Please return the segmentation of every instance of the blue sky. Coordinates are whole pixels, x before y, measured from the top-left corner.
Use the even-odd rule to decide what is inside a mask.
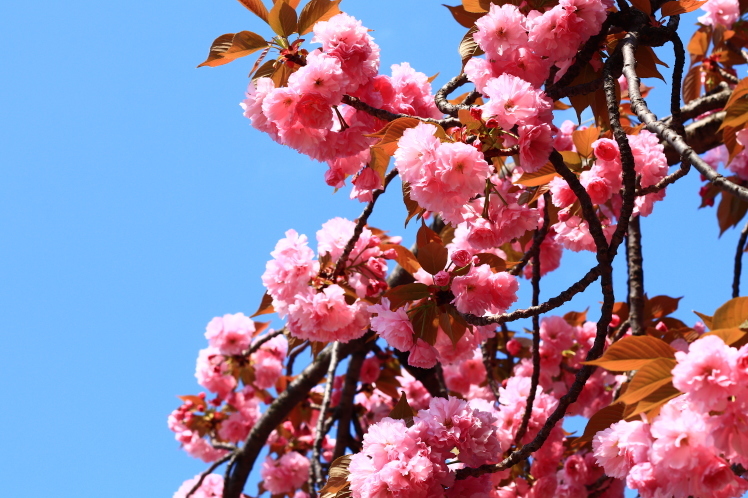
[[[56,496],[62,498],[170,496],[182,482],[205,467],[182,453],[166,426],[166,415],[179,404],[175,396],[199,391],[193,376],[196,351],[205,346],[204,327],[212,317],[226,313],[253,313],[263,292],[259,277],[275,243],[289,227],[312,236],[329,217],[357,217],[362,206],[347,199],[347,188],[335,195],[323,182],[324,167],[281,147],[251,128],[239,109],[252,60],[246,58],[220,68],[198,68],[216,35],[248,29],[267,34],[270,30],[234,0],[179,2],[104,2],[73,0],[66,2],[6,3],[0,17],[0,39],[6,48],[0,105],[0,285],[2,409],[0,413],[0,459],[6,496]],[[730,297],[732,255],[738,234],[732,230],[719,239],[713,210],[697,210],[699,179],[693,174],[669,189],[667,198],[644,223],[646,285],[651,296],[662,293],[683,297],[681,317],[693,322],[692,308],[709,313]],[[345,0],[342,9],[364,20],[382,49],[383,68],[404,61],[442,83],[460,70],[456,47],[464,31],[437,2]],[[401,231],[404,211],[395,188],[378,207],[371,224],[412,239],[414,230]],[[548,297],[581,276],[592,262],[591,256],[566,255],[563,269],[543,286]],[[567,309],[594,308],[600,296],[595,291],[574,300]],[[624,289],[625,274],[616,272],[617,289]]]

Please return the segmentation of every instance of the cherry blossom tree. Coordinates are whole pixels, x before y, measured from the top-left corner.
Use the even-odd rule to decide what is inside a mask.
[[[721,231],[738,225],[748,209],[748,79],[738,80],[734,67],[748,62],[748,30],[742,18],[748,4],[732,0],[616,0],[466,0],[447,9],[468,32],[458,44],[463,70],[434,92],[431,79],[406,63],[380,69],[380,49],[364,23],[339,10],[340,0],[275,0],[270,9],[259,0],[240,0],[267,28],[265,35],[247,31],[218,36],[201,66],[218,66],[258,52],[243,108],[253,127],[277,142],[328,166],[323,181],[336,190],[351,182],[350,198],[365,205],[357,220],[334,218],[321,224],[315,251],[308,237],[290,228],[272,252],[261,281],[267,292],[251,318],[242,313],[213,318],[206,327],[207,347],[198,353],[196,379],[207,392],[185,396],[167,421],[184,451],[208,464],[206,471],[183,483],[174,497],[249,497],[269,493],[274,497],[622,497],[627,486],[645,497],[737,497],[748,491],[748,300],[739,296],[741,261],[748,235],[748,224],[742,231],[735,257],[733,299],[692,325],[673,317],[679,300],[668,296],[648,297],[644,289],[640,218],[651,215],[671,185],[695,169],[703,178],[702,207],[718,204],[717,217]],[[381,195],[402,195],[407,223],[420,224],[414,247],[403,246],[401,237],[367,224]],[[542,278],[560,267],[564,251],[593,252],[596,263],[557,296],[540,300]],[[661,77],[653,47],[670,46],[674,54],[669,117],[657,118],[646,101],[652,90],[641,79]],[[599,285],[599,320],[589,321],[586,312],[557,313],[558,308],[592,285]],[[701,8],[704,13],[686,48],[678,33],[679,15]],[[627,296],[615,296],[612,283],[613,261],[626,261],[629,279]],[[572,109],[594,116],[589,126],[553,121],[558,111]],[[579,415],[589,419],[583,434],[572,436],[562,429],[563,418]],[[253,318],[274,313],[283,323],[276,331]],[[253,470],[262,482],[254,495],[245,486]],[[518,288],[531,287],[531,303],[518,302]],[[531,320],[531,331],[511,329],[521,319]],[[308,353],[311,360],[305,367],[295,361]],[[398,176],[403,191],[392,191]]]

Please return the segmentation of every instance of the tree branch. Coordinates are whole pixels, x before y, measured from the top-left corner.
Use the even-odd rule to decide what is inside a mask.
[[[338,422],[338,427],[336,437],[336,442],[331,462],[334,461],[344,454],[351,438],[350,427],[354,404],[353,400],[356,393],[361,368],[366,356],[368,347],[354,352],[349,360],[340,402],[338,408],[340,415]],[[374,344],[373,340],[370,344]]]
[[[629,322],[633,335],[644,335],[643,323],[644,313],[644,283],[640,220],[640,216],[634,216],[630,221],[628,229],[627,242],[628,291],[629,317]]]
[[[740,287],[741,274],[742,270],[742,256],[745,249],[746,241],[748,238],[748,222],[742,229],[736,251],[734,267],[733,283],[732,288],[733,289],[732,296],[734,298],[739,297],[740,293],[739,287]]]
[[[332,347],[331,360],[330,360],[322,403],[317,421],[310,468],[309,489],[312,498],[316,497],[318,487],[323,483],[324,479],[322,474],[321,457],[321,448],[325,433],[324,429],[325,425],[325,421],[330,404],[336,370],[339,362],[339,353],[341,343],[336,341]]]

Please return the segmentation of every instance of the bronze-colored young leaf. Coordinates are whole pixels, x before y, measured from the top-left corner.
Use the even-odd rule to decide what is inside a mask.
[[[637,403],[645,398],[654,392],[662,386],[670,382],[672,378],[672,370],[677,363],[674,359],[660,358],[651,362],[639,369],[629,383],[626,392],[616,400],[629,405]]]
[[[737,226],[743,218],[748,210],[748,203],[728,193],[723,191],[717,211],[717,217],[720,230],[720,236],[729,228]],[[722,326],[714,325],[718,328],[723,328]]]
[[[266,291],[263,296],[260,304],[256,312],[249,317],[252,318],[261,315],[273,313],[275,312],[272,304],[273,300],[272,295],[271,297]]]
[[[640,369],[645,365],[659,358],[665,358],[674,359],[675,350],[662,340],[648,336],[632,336],[626,337],[611,345],[599,359],[582,363],[590,365],[598,366],[610,371],[620,372]]]
[[[377,175],[380,179],[380,180],[383,185],[385,179],[391,156],[379,147],[371,147],[371,158],[368,165]]]
[[[458,48],[458,52],[462,61],[462,67],[464,67],[468,60],[475,56],[482,55],[484,52],[473,38],[473,35],[478,29],[474,26],[469,29],[460,42]]]
[[[659,295],[645,301],[645,309],[644,307],[645,316],[655,319],[659,319],[676,311],[678,307],[678,304],[682,297],[674,298],[664,295]]]
[[[270,77],[274,74],[278,61],[274,59],[265,62],[253,73],[255,74],[250,73],[252,81],[262,77]]]
[[[383,295],[390,300],[390,307],[392,312],[407,303],[419,300],[429,296],[429,290],[427,285],[420,283],[412,283],[408,284],[404,284],[390,289]]]
[[[682,393],[673,386],[671,382],[669,382],[660,387],[651,394],[639,402],[635,405],[630,405],[631,410],[626,410],[624,417],[629,421],[637,419],[641,413],[645,413],[652,415],[654,411],[659,411],[659,408],[668,401],[682,394]]]
[[[317,22],[326,21],[335,15],[341,12],[338,6],[341,0],[310,0],[304,7],[299,15],[298,24],[298,31],[300,35],[304,35],[312,31],[314,26]]]
[[[582,326],[587,320],[587,310],[581,312],[568,312],[562,317],[569,325],[576,326]]]
[[[295,10],[292,6],[288,4],[288,0],[277,0],[268,15],[268,22],[273,31],[280,36],[287,37],[297,31],[297,15]]]
[[[269,43],[261,36],[251,31],[243,31],[234,35],[231,46],[229,48],[223,55],[222,60],[228,62],[235,59],[249,55],[259,50],[269,47]]]
[[[706,326],[707,328],[712,329],[713,327],[713,317],[711,316],[706,315],[697,311],[693,311],[702,321]]]
[[[481,265],[486,264],[490,266],[491,270],[495,273],[506,271],[507,267],[506,261],[492,253],[480,253],[476,255]]]
[[[397,253],[396,261],[403,269],[412,275],[414,275],[421,267],[415,256],[409,249],[397,244],[387,245],[387,249],[392,249]]]
[[[177,397],[184,402],[188,402],[188,401],[192,402],[195,408],[200,411],[204,410],[206,406],[206,403],[204,399],[194,395],[182,395]]]
[[[397,149],[397,143],[402,136],[405,130],[416,127],[421,122],[418,118],[404,117],[395,119],[389,123],[381,130],[375,133],[367,136],[381,139],[375,146],[380,148],[387,154],[391,156]]]
[[[714,330],[719,329],[732,328],[736,327],[741,328],[748,318],[748,297],[738,297],[728,301],[721,306],[715,311],[710,328]]]
[[[701,338],[711,335],[714,335],[722,339],[728,346],[737,347],[741,347],[748,338],[748,334],[739,328],[736,327],[732,328],[725,328],[713,330],[702,335]]]
[[[707,54],[710,38],[706,27],[700,27],[692,36],[687,46],[687,49],[691,57],[691,64],[693,65],[695,61],[700,60]]]
[[[637,73],[640,78],[654,77],[665,81],[664,77],[660,73],[656,66],[661,65],[665,67],[669,67],[665,63],[658,58],[651,47],[643,45],[640,45],[636,51],[635,56],[637,63]],[[642,0],[648,3],[649,3],[649,0]]]
[[[328,479],[324,487],[319,492],[320,498],[335,498],[338,493],[349,488],[349,482],[347,479],[350,473],[348,469],[349,465],[350,465],[351,455],[343,455],[332,462],[329,470]]]
[[[631,4],[636,8],[645,13],[651,16],[652,12],[651,7],[650,0],[630,0]]]
[[[702,66],[698,64],[691,67],[686,74],[683,80],[682,87],[682,94],[684,103],[688,103],[700,96],[701,90],[701,78]]]
[[[429,344],[433,346],[436,341],[439,323],[438,316],[438,308],[431,303],[428,303],[409,310],[408,314],[415,333],[416,337],[422,339]]]
[[[403,200],[408,213],[404,225],[406,229],[408,224],[412,218],[416,216],[420,217],[426,210],[418,205],[418,203],[410,198],[410,186],[407,182],[403,181],[402,184]]]
[[[608,428],[613,424],[622,420],[625,406],[620,403],[615,403],[603,408],[591,416],[580,439],[586,441],[590,441],[598,431],[602,431]]]
[[[475,130],[480,129],[483,125],[481,121],[473,117],[471,113],[468,109],[458,109],[458,118],[463,125],[465,125],[468,130]]]
[[[741,129],[748,123],[748,97],[733,101],[726,109],[726,115],[720,128],[723,129],[729,127]]]
[[[451,305],[445,305],[446,311],[442,311],[439,315],[439,325],[441,328],[451,340],[454,347],[456,346],[467,330],[467,324],[456,309]]]
[[[211,45],[208,57],[204,62],[196,67],[209,66],[214,67],[228,62],[230,61],[220,62],[224,54],[231,46],[234,35],[234,33],[230,33],[222,35],[215,39]]]
[[[267,9],[261,0],[237,0],[249,10],[266,22],[268,21],[268,13]]]
[[[475,23],[476,20],[483,16],[483,13],[469,12],[467,11],[464,6],[449,6],[445,4],[441,4],[448,9],[456,21],[463,26],[467,28],[471,28]]]
[[[462,4],[466,12],[475,13],[483,13],[488,12],[488,8],[486,8],[485,3],[480,0],[462,0]]]
[[[406,397],[404,392],[401,392],[399,400],[389,414],[389,417],[398,420],[402,420],[406,421],[413,418],[416,414],[416,412],[409,404]]]
[[[707,2],[707,0],[672,0],[664,3],[661,7],[661,12],[663,16],[667,17],[691,12],[697,9]]]
[[[523,175],[513,183],[522,185],[526,187],[533,187],[548,184],[554,177],[561,176],[556,172],[552,163],[548,162],[544,166],[532,173],[523,173]]]
[[[416,256],[422,268],[432,275],[436,275],[439,272],[445,269],[448,259],[448,249],[439,241],[435,241],[419,247]]]
[[[288,79],[292,72],[290,68],[285,64],[278,64],[270,77],[273,81],[276,88],[282,87],[286,86]]]
[[[435,242],[442,244],[442,241],[438,234],[424,224],[422,225],[417,233],[416,244],[419,249],[424,246],[430,243]]]
[[[734,89],[724,108],[727,109],[737,101],[748,94],[748,78],[742,78]]]
[[[560,153],[564,159],[564,163],[573,171],[577,172],[581,171],[582,167],[582,159],[579,153],[574,151],[561,151]]]
[[[577,150],[580,155],[586,158],[590,158],[593,153],[592,143],[596,141],[599,137],[600,131],[596,126],[591,126],[583,130],[574,130],[572,133],[572,139]]]

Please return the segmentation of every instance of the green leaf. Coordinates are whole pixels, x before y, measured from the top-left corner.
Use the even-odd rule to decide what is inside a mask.
[[[602,357],[596,360],[586,362],[582,364],[598,366],[610,371],[620,372],[633,370],[637,370],[654,360],[661,358],[674,359],[675,350],[662,340],[648,336],[625,337],[612,345],[606,350]]]
[[[312,31],[315,23],[328,20],[335,15],[341,12],[338,6],[341,0],[312,0],[306,4],[299,15],[298,26],[298,31],[300,35],[304,35]]]
[[[411,283],[395,287],[387,291],[383,296],[390,299],[390,308],[393,311],[401,307],[406,303],[420,300],[429,296],[430,294],[428,286],[421,283]]]

